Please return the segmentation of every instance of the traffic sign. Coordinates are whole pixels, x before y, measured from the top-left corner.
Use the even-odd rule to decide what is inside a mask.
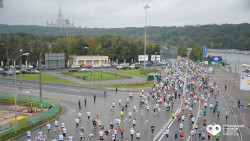
[[[243,109],[244,106],[243,105],[239,105],[239,108],[242,109]]]

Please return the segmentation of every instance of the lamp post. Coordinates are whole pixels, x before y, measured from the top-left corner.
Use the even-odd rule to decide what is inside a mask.
[[[91,51],[91,75],[92,79],[91,77],[92,81],[92,95],[93,93],[93,61],[92,48]],[[88,49],[88,47],[84,47],[87,49]]]
[[[16,66],[13,67],[15,67],[15,71],[14,75],[15,73],[14,82],[14,89],[15,91],[14,90],[15,94],[15,133],[17,133],[17,106],[16,95],[17,97],[16,88]],[[28,53],[24,53],[23,56],[27,56],[30,54]],[[16,61],[20,56],[21,58],[21,53],[15,60]],[[21,49],[20,52],[22,51]]]
[[[145,27],[145,41],[144,54],[144,68],[145,70],[145,66],[146,54],[146,39],[147,41],[146,37],[146,33],[147,21],[147,9],[150,8],[147,4],[144,8],[145,10],[146,8],[146,14]]]
[[[21,95],[22,93],[22,66],[21,55],[22,49],[20,49],[20,56],[19,54],[20,58],[20,72],[21,76],[20,85]]]
[[[67,19],[66,18],[65,23],[67,26],[67,40],[68,38],[68,30],[69,20]]]

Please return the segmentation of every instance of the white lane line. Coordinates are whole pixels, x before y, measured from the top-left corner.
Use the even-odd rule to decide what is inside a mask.
[[[127,118],[122,121],[124,122],[128,119]]]
[[[176,117],[173,119],[172,118],[172,122],[169,124],[168,128],[170,128],[174,121],[175,121]],[[162,138],[164,137],[164,132],[163,132],[161,137],[160,137],[159,141],[163,139]],[[175,113],[180,112],[180,109],[177,109],[179,110]]]
[[[153,139],[153,141],[155,141],[161,134],[172,120],[173,120],[171,116],[171,119],[169,119],[168,123],[165,124],[157,134]],[[179,109],[177,109],[177,111],[175,113],[176,116],[176,113],[180,111],[182,103],[182,101],[179,107]]]
[[[187,140],[188,141],[189,141],[190,137],[190,135]]]

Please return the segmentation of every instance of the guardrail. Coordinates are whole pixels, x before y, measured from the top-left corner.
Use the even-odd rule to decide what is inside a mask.
[[[58,113],[60,107],[59,104],[59,100],[55,99],[47,98],[41,98],[36,96],[32,96],[16,94],[17,104],[19,104],[32,105],[34,109],[37,109],[37,106],[47,107],[49,109],[45,109],[40,112],[36,113],[38,112],[33,113],[28,116],[21,117],[17,118],[17,131],[33,125],[37,123],[47,119]],[[4,124],[0,125],[0,136],[15,132],[15,120],[13,119],[12,121]],[[11,93],[4,92],[0,92],[0,101],[9,102],[13,103],[15,99],[15,94]]]

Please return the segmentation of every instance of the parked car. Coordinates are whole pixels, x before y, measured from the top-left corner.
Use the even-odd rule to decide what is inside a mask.
[[[81,68],[80,71],[83,72],[90,71],[90,69],[85,68]]]
[[[71,68],[70,67],[69,72],[78,72],[78,69],[76,68]]]
[[[131,64],[130,67],[130,69],[138,69],[143,65],[139,63],[134,63],[136,64]]]
[[[22,74],[30,74],[30,71],[26,69],[23,69],[22,72]]]
[[[93,64],[93,66],[92,64],[93,68],[100,68],[102,66],[98,64]]]
[[[82,66],[82,68],[91,68],[91,65],[84,65],[86,66]]]
[[[16,65],[16,69],[20,69],[20,66],[18,65]]]
[[[123,69],[122,65],[117,65],[116,69],[117,67],[117,70]]]
[[[14,69],[10,69],[4,72],[6,73],[3,74],[10,75],[14,75],[15,74],[15,70]]]
[[[31,65],[26,66],[30,69],[33,69],[33,66]]]
[[[14,69],[14,67],[15,66],[11,65],[10,64],[9,69]]]
[[[103,64],[102,65],[103,68],[107,68],[111,67],[111,64],[107,63]]]
[[[39,71],[35,69],[31,69],[30,72],[32,74],[39,74],[40,72]]]

